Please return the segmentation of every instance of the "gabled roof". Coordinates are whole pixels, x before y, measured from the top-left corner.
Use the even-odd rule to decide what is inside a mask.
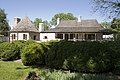
[[[97,20],[93,19],[89,19],[87,20],[81,20],[81,22],[77,22],[77,20],[62,20],[58,26],[56,27],[101,27],[101,28],[103,27],[99,24],[98,24]]]
[[[11,30],[9,31],[11,32],[39,32],[34,26],[34,25],[28,17],[23,18],[16,26],[13,26],[15,27]]]
[[[61,33],[64,32],[62,33],[69,32],[74,32],[78,33],[89,32],[89,33],[93,32],[91,33],[96,32],[102,32],[102,30],[104,34],[106,31],[106,29],[101,26],[97,21],[98,20],[92,19],[88,20],[81,20],[81,22],[79,22],[76,20],[62,20],[58,26],[52,29],[44,31],[41,32],[45,33],[49,32],[52,33],[53,32],[57,33]],[[110,34],[111,30],[107,30],[107,34],[109,32]]]

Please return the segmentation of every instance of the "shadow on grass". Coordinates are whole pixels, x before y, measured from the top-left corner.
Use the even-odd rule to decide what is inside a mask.
[[[16,70],[22,70],[29,69],[31,67],[17,67]]]

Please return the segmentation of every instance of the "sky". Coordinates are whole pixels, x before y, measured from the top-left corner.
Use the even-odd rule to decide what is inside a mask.
[[[42,18],[42,20],[46,20],[50,21],[55,14],[60,13],[72,13],[74,16],[78,17],[79,15],[82,16],[82,19],[97,19],[99,23],[100,22],[103,22],[104,20],[105,19],[101,17],[100,14],[94,13],[93,15],[93,10],[91,6],[92,6],[90,1],[92,0],[0,0],[0,8],[5,9],[5,13],[7,13],[7,18],[9,22],[9,25],[12,26],[13,24],[14,17],[18,17],[23,18],[26,16],[28,16],[33,22],[35,18]]]

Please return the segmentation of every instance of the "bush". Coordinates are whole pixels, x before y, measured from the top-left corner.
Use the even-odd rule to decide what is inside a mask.
[[[5,41],[0,40],[0,44],[4,42]]]
[[[19,52],[20,56],[21,55],[22,51],[26,45],[25,44],[26,42],[22,40],[16,40],[11,43],[13,43],[19,47],[20,54]],[[22,57],[20,57],[20,58],[21,58]]]
[[[2,46],[1,53],[1,59],[6,61],[15,60],[20,58],[20,51],[19,47],[15,44],[14,43],[10,43],[6,42],[7,43],[2,43],[1,46]]]
[[[8,42],[3,42],[5,43],[1,43],[0,46],[0,59],[4,51],[8,50],[8,48],[10,45],[10,43]]]
[[[35,43],[31,43],[33,44],[30,44],[26,46],[25,47],[22,52],[21,56],[23,64],[27,66],[40,65],[44,64],[44,52],[45,52],[43,48],[43,45],[41,44]]]
[[[58,68],[58,69],[60,68],[73,70],[77,71],[88,72],[107,72],[113,70],[115,66],[117,60],[116,57],[117,59],[116,51],[113,46],[112,48],[111,45],[113,45],[113,42],[96,42],[98,41],[92,42],[85,42],[87,41],[79,42],[65,41],[61,41],[53,45],[49,51],[48,52],[46,59],[46,63],[49,67],[54,68]]]

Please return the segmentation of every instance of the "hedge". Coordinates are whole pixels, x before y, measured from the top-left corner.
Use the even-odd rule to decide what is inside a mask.
[[[48,48],[42,44],[35,43],[31,43],[33,44],[30,44],[26,46],[25,47],[22,52],[21,56],[23,64],[27,66],[41,65],[45,64],[45,54]]]
[[[20,50],[18,46],[19,45],[17,45],[13,43],[6,42],[1,44],[0,45],[0,49],[1,47],[0,51],[1,55],[1,59],[7,61],[15,60],[20,58]]]
[[[120,53],[119,49],[118,51],[115,49],[117,45],[115,42],[103,41],[102,42],[98,41],[89,42],[85,41],[81,42],[63,41],[59,41],[61,42],[54,44],[48,52],[46,59],[46,65],[52,68],[55,68],[60,69],[58,68],[73,70],[83,72],[106,72],[113,71],[115,69],[116,63],[119,59],[120,57],[119,53]],[[114,43],[114,47],[113,45]]]

